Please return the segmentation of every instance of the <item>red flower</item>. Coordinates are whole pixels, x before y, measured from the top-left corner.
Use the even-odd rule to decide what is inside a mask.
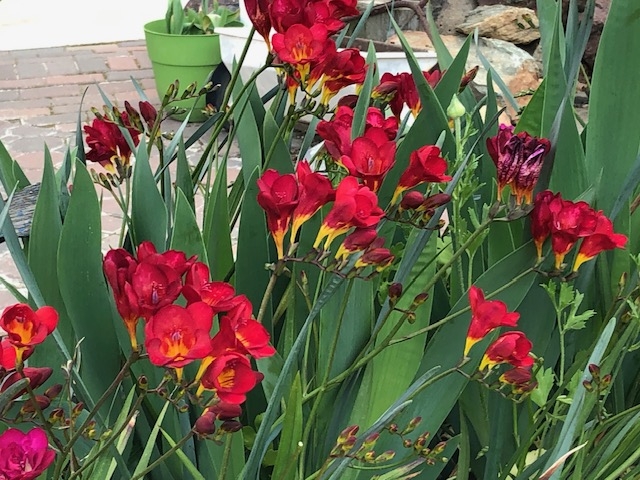
[[[561,195],[559,193],[555,195],[550,190],[545,190],[538,193],[535,198],[534,207],[531,213],[531,232],[537,250],[538,262],[542,261],[542,249],[545,241],[551,233],[552,213],[550,209],[550,203]]]
[[[16,304],[5,309],[0,317],[0,328],[7,332],[8,336],[8,341],[12,344],[16,351],[16,362],[22,362],[25,351],[30,349],[34,346],[43,342],[48,335],[56,328],[58,321],[58,314],[54,308],[49,306],[44,306],[34,312],[28,304]]]
[[[152,316],[161,308],[171,304],[179,297],[182,287],[182,282],[181,275],[176,272],[173,268],[164,264],[155,264],[143,262],[137,266],[132,279],[132,288],[138,299],[138,303],[140,315],[148,320]]]
[[[366,119],[365,134],[369,128],[379,128],[383,129],[387,136],[388,140],[395,140],[397,135],[398,125],[393,117],[385,118],[384,113],[379,108],[373,107],[369,107],[367,111]]]
[[[501,199],[503,187],[510,184],[512,192],[516,197],[516,203],[531,203],[533,190],[538,180],[545,156],[550,151],[550,142],[544,138],[531,137],[526,131],[514,135],[514,126],[500,125],[498,135],[487,139],[486,143],[488,151],[497,169],[498,194],[498,200]]]
[[[384,130],[380,128],[371,128],[366,131],[364,136],[356,138],[353,142],[350,155],[343,155],[341,159],[341,163],[349,172],[349,174],[362,179],[365,186],[369,187],[373,192],[377,192],[386,173],[392,168],[395,163],[396,143],[389,140]]]
[[[291,243],[295,242],[298,231],[302,224],[308,220],[323,206],[327,203],[334,200],[335,196],[335,191],[329,179],[325,176],[316,172],[312,172],[310,167],[307,161],[303,160],[296,165],[296,174],[299,192],[299,201],[293,212],[292,218]]]
[[[366,228],[357,228],[351,233],[345,237],[336,254],[335,258],[340,260],[345,258],[350,254],[364,250],[372,244],[377,239],[377,232],[375,227],[370,227]]]
[[[254,26],[257,33],[261,35],[267,45],[267,51],[271,50],[270,40],[271,22],[271,18],[269,12],[269,7],[272,2],[269,0],[244,0],[247,13],[251,22]]]
[[[150,133],[155,124],[157,117],[157,111],[151,103],[147,101],[139,101],[139,109],[140,113],[146,124]]]
[[[259,189],[257,200],[261,207],[265,210],[267,217],[267,225],[276,245],[279,260],[284,257],[284,236],[289,227],[292,215],[299,202],[298,184],[294,175],[290,174],[281,175],[275,170],[269,169],[256,181]]]
[[[555,268],[560,269],[565,256],[573,247],[580,238],[586,237],[594,233],[597,222],[596,212],[584,201],[575,202],[564,200],[558,195],[549,205],[552,215],[550,228],[551,232],[552,249],[555,256]]]
[[[322,240],[326,237],[324,248],[328,249],[334,239],[338,236],[346,232],[353,227],[366,228],[376,226],[385,213],[378,205],[377,195],[367,187],[359,184],[355,177],[350,176],[343,179],[336,190],[336,198],[332,208],[325,218],[314,243],[314,248],[318,247]]]
[[[34,480],[44,472],[53,462],[55,458],[55,451],[49,447],[46,432],[39,427],[35,427],[26,433],[12,427],[0,435],[0,478],[8,480]]]
[[[312,62],[319,62],[326,58],[327,53],[335,51],[335,44],[333,40],[329,38],[327,28],[320,24],[316,24],[309,28],[300,24],[295,24],[290,27],[283,33],[277,33],[273,35],[272,41],[274,50],[281,61],[293,65],[300,75],[300,79],[305,86],[310,71]]]
[[[274,28],[277,32],[282,33],[286,32],[290,27],[296,24],[301,24],[308,27],[319,24],[324,26],[328,30],[331,35],[343,28],[344,22],[338,20],[342,17],[348,15],[356,15],[359,13],[356,7],[356,2],[352,0],[343,1],[337,0],[304,1],[300,0],[273,0],[269,9]]]
[[[489,346],[480,364],[479,369],[481,371],[488,367],[492,368],[496,364],[508,363],[515,367],[528,367],[534,364],[533,358],[529,356],[532,346],[531,341],[526,337],[524,333],[517,331],[511,331],[503,334],[493,343]]]
[[[330,99],[334,97],[340,90],[349,85],[362,84],[366,76],[367,66],[364,58],[356,48],[348,48],[328,56],[326,61],[323,62],[316,67],[323,73],[321,104],[328,105]]]
[[[145,326],[145,346],[149,355],[149,360],[154,365],[178,369],[178,377],[182,368],[196,359],[202,359],[210,353],[210,332],[213,321],[213,313],[210,307],[202,302],[192,303],[187,308],[176,305],[169,305],[161,309],[149,319]]]
[[[257,321],[248,317],[234,317],[226,315],[220,319],[220,330],[229,330],[235,338],[235,347],[239,353],[244,353],[252,356],[257,359],[272,356],[276,352],[275,348],[269,345],[270,335],[264,326]]]
[[[432,182],[436,183],[449,181],[453,178],[445,174],[447,167],[447,161],[440,156],[441,150],[436,146],[428,145],[411,152],[408,166],[401,176],[392,199],[392,203],[395,203],[399,195],[404,191],[426,182]]]
[[[464,352],[464,355],[467,356],[472,346],[483,338],[494,329],[503,326],[516,326],[520,316],[518,312],[508,312],[506,304],[498,300],[485,300],[483,292],[480,288],[472,285],[468,293],[471,310],[471,322],[467,334]]]
[[[137,253],[138,262],[144,262],[152,264],[163,264],[175,270],[178,275],[182,276],[191,266],[196,260],[196,256],[195,255],[187,259],[185,253],[177,250],[169,250],[159,254],[152,242],[144,241],[138,246]]]
[[[324,146],[331,157],[335,160],[340,159],[342,155],[349,155],[351,148],[351,130],[354,114],[353,109],[347,106],[339,106],[330,121],[322,120],[318,124],[316,130],[317,134],[324,140]]]
[[[16,368],[17,353],[15,348],[8,338],[4,338],[0,343],[0,366],[6,370],[12,370]],[[28,347],[23,351],[22,358],[23,361],[27,359],[34,351],[34,347]]]
[[[573,271],[577,271],[583,263],[593,258],[603,251],[610,250],[617,248],[624,248],[628,240],[625,235],[614,233],[613,229],[613,225],[610,219],[605,216],[602,211],[596,212],[596,226],[593,234],[588,236],[583,239],[574,262]]]
[[[532,379],[531,367],[515,367],[504,372],[498,379],[503,383],[511,385],[514,393],[520,394],[532,391],[537,386],[537,382]]]
[[[105,168],[115,174],[117,165],[127,166],[132,152],[130,147],[117,124],[111,121],[103,119],[94,119],[91,126],[84,126],[84,130],[86,134],[86,142],[90,149],[86,154],[87,160],[99,163]],[[127,127],[135,145],[138,145],[140,132],[136,129],[132,127]],[[128,116],[126,112],[122,112],[121,117],[125,125],[129,125]]]
[[[384,238],[378,237],[365,251],[355,264],[355,268],[361,268],[370,265],[375,266],[377,271],[381,271],[388,267],[392,263],[395,258],[391,253],[389,249],[383,247],[384,243]]]
[[[135,258],[124,249],[119,248],[108,251],[103,260],[103,270],[106,278],[112,290],[117,309],[124,322],[130,337],[131,344],[134,351],[137,347],[136,330],[137,323],[141,315],[137,296],[132,287],[132,280],[138,263]]]
[[[246,393],[253,389],[264,377],[261,373],[252,370],[249,360],[242,354],[235,352],[227,352],[215,358],[207,368],[201,379],[201,385],[198,391],[198,396],[204,389],[215,391],[220,400],[232,404],[242,404],[246,399]]]

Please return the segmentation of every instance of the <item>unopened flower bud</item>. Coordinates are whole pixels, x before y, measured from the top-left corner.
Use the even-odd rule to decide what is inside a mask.
[[[400,210],[413,210],[417,209],[421,206],[425,199],[424,195],[418,191],[408,191],[403,197],[400,204]]]
[[[379,433],[375,432],[374,432],[365,439],[363,443],[363,448],[368,449],[372,449],[375,445],[380,435]]]
[[[340,434],[337,440],[337,444],[342,444],[348,440],[350,438],[356,435],[359,430],[359,426],[357,425],[351,425],[353,426],[346,427]]]
[[[600,368],[598,365],[594,364],[589,364],[588,367],[588,369],[594,379],[598,379],[600,375]]]
[[[376,457],[376,455],[374,451],[369,451],[365,453],[362,458],[363,461],[368,463],[372,463],[375,461]]]
[[[238,431],[242,429],[242,423],[236,420],[225,420],[220,426],[220,430],[225,432],[228,433],[233,433]]]
[[[398,425],[394,423],[390,425],[389,425],[388,429],[390,433],[396,433],[398,430]]]
[[[434,455],[438,455],[442,453],[445,449],[447,444],[443,441],[444,442],[439,442],[432,450],[432,451]]]
[[[384,452],[376,457],[374,461],[376,463],[382,463],[387,462],[391,460],[395,457],[395,451],[391,450]]]
[[[454,120],[463,116],[466,112],[464,105],[460,101],[457,95],[454,94],[450,103],[447,109],[447,114],[449,118]]]
[[[45,396],[52,400],[56,398],[60,393],[62,390],[63,386],[60,384],[55,384],[47,389],[44,393]]]
[[[84,408],[84,406],[83,402],[78,402],[73,408],[71,412],[72,419],[80,415]]]
[[[36,395],[35,399],[37,407],[41,411],[45,409],[50,405],[51,401],[49,398],[43,395]],[[25,402],[19,412],[24,415],[28,414],[32,414],[36,412],[36,407],[33,402],[33,399],[30,399]]]
[[[425,302],[428,298],[428,293],[424,292],[415,296],[411,307],[414,308],[419,306]]]
[[[194,425],[195,432],[203,436],[212,435],[216,429],[215,425],[216,415],[209,411],[207,411],[197,419]]]
[[[142,375],[138,378],[137,383],[139,388],[143,390],[147,390],[149,382],[148,383],[148,378],[144,375]]]
[[[56,424],[63,421],[65,416],[64,410],[61,408],[56,408],[51,411],[51,412],[49,416],[49,422],[53,424]]]
[[[185,413],[189,411],[189,405],[185,403],[184,403],[180,405],[179,404],[178,409],[179,413]]]
[[[401,435],[406,435],[414,431],[417,426],[421,423],[422,419],[423,418],[419,416],[410,420],[408,424],[402,432]]]
[[[612,375],[610,374],[605,374],[601,379],[600,384],[603,388],[607,388],[610,384],[612,379]]]
[[[402,295],[403,287],[401,283],[395,282],[391,284],[390,284],[388,288],[388,292],[389,300],[392,304],[395,304],[400,296]]]
[[[413,447],[413,441],[409,439],[405,439],[404,441],[403,439],[403,445],[405,448],[409,448]]]

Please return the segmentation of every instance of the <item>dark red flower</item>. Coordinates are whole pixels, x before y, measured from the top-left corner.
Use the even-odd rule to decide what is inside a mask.
[[[284,236],[289,227],[292,215],[299,202],[298,182],[293,174],[280,175],[276,170],[269,169],[258,179],[257,183],[259,190],[257,200],[261,207],[265,210],[267,218],[267,226],[275,242],[279,259],[284,258]]]
[[[299,198],[298,204],[294,209],[292,217],[291,242],[295,242],[299,228],[308,220],[323,206],[335,198],[335,191],[329,179],[325,176],[316,172],[312,172],[307,160],[301,160],[296,166],[296,176],[298,184]]]
[[[392,263],[395,258],[389,249],[383,247],[384,243],[384,238],[378,237],[364,252],[358,259],[355,264],[355,268],[362,268],[370,265],[375,267],[376,271],[381,271],[388,267]]]
[[[545,156],[550,151],[550,142],[544,138],[533,137],[526,132],[514,133],[514,127],[506,125],[500,125],[498,135],[487,139],[486,143],[488,151],[497,169],[498,195],[498,200],[502,199],[502,191],[506,185],[510,185],[512,192],[516,197],[516,203],[530,204],[532,200],[532,194],[540,174]]]
[[[577,255],[574,262],[573,271],[577,271],[583,263],[593,258],[603,251],[610,250],[617,248],[624,248],[627,242],[628,238],[622,234],[614,233],[613,229],[613,225],[610,219],[605,216],[601,210],[596,213],[596,226],[594,231],[591,235],[584,237],[581,244]]]
[[[7,334],[9,343],[16,349],[16,362],[22,362],[26,350],[32,350],[35,345],[42,343],[49,334],[51,334],[56,327],[58,322],[58,313],[53,307],[47,306],[42,307],[34,312],[30,306],[26,304],[16,304],[5,308],[0,318],[0,328],[4,330]]]
[[[145,346],[148,353],[150,362],[155,365],[177,369],[179,379],[182,368],[196,359],[202,359],[210,353],[210,332],[213,321],[213,313],[210,307],[202,302],[197,302],[185,307],[177,305],[168,305],[156,312],[145,325]]]
[[[515,367],[528,367],[534,364],[533,358],[529,355],[532,347],[531,342],[524,333],[517,331],[511,331],[502,334],[498,339],[489,346],[480,364],[479,369],[481,371],[487,367],[491,368],[497,364],[508,363]]]
[[[551,225],[550,224],[552,248],[555,256],[555,268],[560,269],[565,256],[573,247],[578,240],[594,233],[597,223],[597,216],[595,211],[584,201],[575,202],[564,200],[559,196],[553,199],[549,205],[552,214]]]
[[[399,195],[404,191],[426,182],[432,182],[437,183],[450,181],[452,177],[445,174],[447,167],[447,163],[445,159],[440,156],[441,152],[437,146],[430,145],[426,145],[414,151],[410,154],[409,165],[400,178],[392,199],[392,203],[395,203]]]
[[[349,48],[334,53],[326,58],[327,59],[314,68],[320,70],[322,74],[322,90],[321,103],[328,105],[330,99],[334,97],[340,90],[349,85],[362,84],[366,76],[367,66],[364,58],[358,49],[353,48]],[[321,76],[317,72],[316,75]]]
[[[35,390],[44,384],[49,379],[53,372],[53,369],[49,367],[24,367],[22,374],[15,370],[9,373],[2,382],[0,388],[0,392],[4,392],[12,385],[24,378],[29,379],[29,384],[32,390]],[[15,393],[14,398],[19,397],[27,393],[26,387]]]
[[[504,372],[498,379],[503,383],[511,385],[513,393],[520,394],[532,391],[537,386],[537,382],[532,378],[531,367],[515,367]]]
[[[464,355],[467,356],[472,346],[483,338],[489,333],[496,328],[504,326],[516,326],[520,316],[518,312],[508,312],[506,304],[498,300],[485,300],[483,291],[472,284],[468,293],[471,311],[471,322],[467,334],[464,352]]]
[[[325,120],[321,120],[316,127],[316,132],[324,141],[324,146],[331,157],[335,160],[339,160],[344,155],[349,155],[351,150],[351,130],[354,114],[353,109],[347,106],[339,106],[330,121]]]
[[[182,282],[181,275],[177,273],[174,269],[164,264],[157,264],[142,262],[136,267],[132,280],[132,288],[138,300],[139,314],[147,320],[153,315],[162,307],[172,304],[180,295],[182,288]]]
[[[106,169],[116,174],[118,165],[128,166],[132,152],[130,147],[117,124],[109,120],[103,119],[94,119],[91,126],[87,125],[83,127],[86,134],[86,142],[90,149],[86,154],[87,160],[99,163]],[[136,129],[132,127],[127,129],[131,135],[134,145],[138,145],[140,132]],[[125,125],[129,124],[128,117],[125,111],[121,115]]]
[[[49,447],[47,436],[44,430],[38,427],[34,427],[26,433],[14,428],[9,428],[0,435],[0,478],[8,480],[33,480],[40,476],[55,460],[55,451]]]
[[[382,128],[370,128],[365,132],[364,136],[356,138],[352,144],[351,152],[349,156],[345,155],[341,156],[341,163],[348,170],[350,175],[357,177],[362,179],[364,185],[370,188],[373,192],[377,192],[386,173],[392,168],[395,163],[396,143],[389,140],[387,135]]]
[[[537,250],[538,262],[542,261],[542,250],[544,242],[551,234],[552,213],[549,206],[555,198],[559,198],[559,194],[554,195],[551,191],[547,190],[538,193],[535,198],[534,207],[531,213],[531,232]]]
[[[306,86],[307,78],[311,70],[311,64],[315,62],[320,62],[326,57],[328,53],[335,51],[335,42],[329,36],[327,29],[322,25],[318,24],[314,25],[309,28],[300,24],[294,24],[283,33],[278,33],[274,34],[272,39],[273,49],[281,61],[292,65],[299,73],[301,82]]]
[[[364,250],[372,244],[377,239],[377,232],[375,227],[370,227],[366,228],[357,228],[348,235],[347,235],[337,251],[335,258],[340,260],[345,258],[350,254]]]
[[[158,253],[152,242],[144,241],[138,246],[137,253],[137,258],[140,263],[144,262],[152,264],[163,264],[175,270],[178,275],[182,276],[191,266],[196,260],[196,256],[192,256],[188,260],[184,252],[175,250],[168,250],[162,253]]]
[[[261,35],[265,41],[268,51],[271,51],[270,38],[270,32],[272,27],[271,22],[271,17],[269,13],[269,7],[272,2],[269,0],[244,0],[247,13],[251,22],[254,26],[257,33]]]
[[[314,248],[318,247],[322,241],[326,237],[324,248],[328,249],[335,238],[354,227],[366,228],[376,226],[385,213],[378,205],[378,196],[367,187],[359,184],[357,178],[349,176],[342,180],[336,191],[336,198],[332,208],[325,218],[314,243]]]

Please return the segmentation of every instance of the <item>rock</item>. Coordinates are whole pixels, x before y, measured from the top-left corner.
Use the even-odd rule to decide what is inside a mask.
[[[464,21],[466,13],[477,7],[477,0],[429,0],[433,11],[434,18],[438,27],[438,31],[442,34],[456,34],[456,26]]]
[[[409,30],[403,32],[405,37],[414,50],[420,50],[427,49],[434,50],[431,40],[426,32],[420,31]],[[388,38],[387,43],[394,45],[401,45],[397,33]]]
[[[611,0],[597,0],[595,5],[593,25],[583,58],[587,73],[591,75],[593,71],[594,64],[598,46],[602,32],[611,4]]]
[[[528,8],[524,8],[501,5],[482,6],[475,9],[468,14],[464,22],[457,26],[457,30],[466,34],[473,33],[477,27],[480,36],[507,41],[517,45],[528,44],[540,38],[539,21],[534,11]]]

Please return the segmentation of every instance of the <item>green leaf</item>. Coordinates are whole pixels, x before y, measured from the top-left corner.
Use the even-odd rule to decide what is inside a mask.
[[[243,162],[242,173],[243,171],[245,185],[249,185],[250,178],[256,167],[262,168],[263,154],[263,149],[260,141],[261,137],[258,127],[258,121],[251,102],[251,90],[255,90],[255,86],[250,87],[240,98],[236,98],[240,93],[242,87],[242,83],[239,79],[234,86],[234,101],[237,105],[234,110],[235,127],[234,132]]]
[[[208,263],[206,251],[198,224],[193,210],[185,194],[181,189],[177,189],[176,193],[175,222],[169,248],[185,252],[188,258],[193,255],[197,255],[200,262]]]
[[[554,373],[552,368],[541,368],[536,375],[536,380],[538,383],[537,387],[531,392],[530,397],[533,402],[541,408],[544,407],[549,397],[550,392],[554,385]]]
[[[95,189],[88,172],[82,163],[76,161],[76,169],[73,192],[61,234],[57,261],[57,268],[60,291],[76,335],[78,339],[83,339],[82,349],[89,354],[82,357],[81,371],[90,392],[94,398],[99,398],[112,382],[120,368],[120,359],[118,341],[114,331],[114,315],[102,269],[101,236],[101,213]],[[107,406],[100,410],[106,414]]]
[[[177,156],[176,177],[175,184],[177,189],[181,190],[193,211],[195,211],[194,189],[186,153],[184,142],[181,141],[178,149]]]
[[[212,280],[224,280],[233,267],[233,254],[231,240],[230,223],[227,193],[227,164],[225,159],[218,167],[212,189],[205,204],[205,214],[202,234],[205,245]]]
[[[20,391],[24,389],[29,382],[29,379],[23,378],[17,381],[5,389],[0,393],[0,412],[4,411],[5,407],[17,396]]]
[[[299,443],[302,438],[302,429],[304,420],[302,412],[302,387],[299,373],[297,373],[291,386],[284,416],[282,432],[277,453],[276,462],[273,471],[272,478],[282,479],[283,480],[290,479],[294,480],[298,478],[297,459],[301,450]]]
[[[148,467],[158,434],[167,411],[167,410],[171,403],[167,401],[160,412],[150,434],[139,460],[133,473],[134,477],[144,471]]]
[[[369,44],[366,62],[368,66],[365,78],[355,107],[351,132],[351,138],[352,140],[364,134],[366,119],[366,112],[369,107],[372,89],[373,89],[374,75],[376,68],[375,50],[371,41]]]
[[[131,212],[131,218],[133,225],[133,242],[136,246],[146,240],[151,241],[158,250],[162,251],[166,248],[168,221],[168,216],[165,204],[154,179],[144,145],[144,141],[140,141],[137,151],[136,162],[132,179]]]
[[[612,192],[617,192],[629,173],[638,153],[640,142],[637,132],[637,127],[640,123],[640,96],[633,94],[637,86],[637,74],[640,63],[640,35],[628,35],[628,32],[640,30],[640,15],[638,15],[638,3],[634,0],[617,0],[612,3],[600,41],[593,74],[589,108],[589,126],[586,137],[586,162],[589,181],[593,182],[604,172],[597,186],[597,208],[609,214],[616,199]]]
[[[24,173],[17,162],[15,162],[0,140],[0,181],[6,193],[10,192],[17,186],[19,190],[30,184]]]
[[[197,468],[193,463],[182,450],[178,449],[176,452],[176,457],[180,460],[182,464],[192,477],[196,480],[205,480],[205,477],[199,472]],[[164,429],[160,428],[160,431],[171,448],[177,444],[169,435]]]
[[[266,111],[264,116],[263,137],[265,157],[265,162],[263,169],[272,168],[283,174],[288,173],[293,173],[294,170],[290,152],[282,136],[284,132],[281,132],[279,127],[270,111]],[[266,158],[268,154],[271,158]]]

